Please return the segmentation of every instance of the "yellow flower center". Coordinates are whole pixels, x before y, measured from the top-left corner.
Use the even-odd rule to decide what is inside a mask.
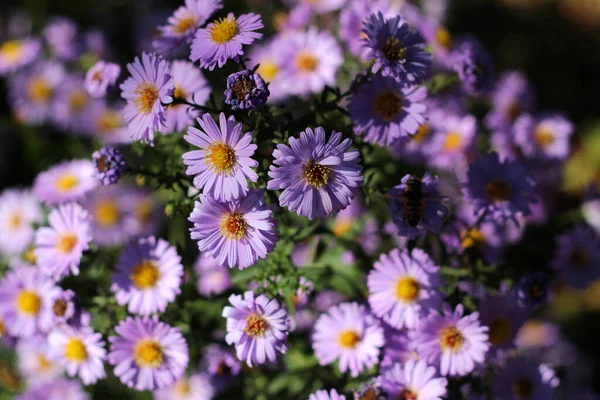
[[[143,82],[138,85],[134,91],[135,97],[133,101],[134,104],[137,108],[139,113],[146,114],[150,113],[159,97],[159,92],[157,87],[153,84],[145,82]]]
[[[180,98],[184,99],[187,98],[187,94],[181,86],[175,86],[174,93],[174,97]]]
[[[4,43],[0,48],[0,54],[5,58],[11,63],[15,63],[20,59],[22,52],[22,46],[20,41],[16,40],[11,40]]]
[[[465,339],[461,332],[454,326],[449,326],[441,331],[439,337],[440,342],[440,346],[443,351],[449,350],[454,353],[458,352],[461,348],[463,344]]]
[[[133,272],[131,273],[130,278],[136,288],[141,290],[151,288],[155,286],[158,281],[160,277],[160,272],[156,265],[154,261],[144,259],[138,264],[133,268]]]
[[[162,346],[157,342],[153,340],[145,339],[139,341],[134,350],[134,357],[135,361],[139,367],[143,368],[147,367],[156,368],[163,364],[163,355],[164,355]]]
[[[301,72],[311,72],[315,71],[318,65],[318,60],[312,52],[302,51],[297,55],[295,60],[296,68]]]
[[[52,94],[52,89],[49,85],[43,78],[39,77],[35,77],[28,81],[27,90],[27,94],[30,100],[35,103],[46,103],[50,98]]]
[[[107,110],[101,114],[96,121],[96,128],[100,134],[105,134],[109,133],[113,131],[121,126],[121,118],[119,114],[113,110]]]
[[[64,193],[69,191],[78,185],[79,182],[77,177],[74,175],[70,173],[66,173],[57,179],[56,184],[55,182],[56,189],[60,192]]]
[[[71,233],[66,233],[61,236],[56,245],[56,248],[60,251],[66,254],[70,253],[76,245],[78,241],[77,236]]]
[[[342,237],[344,236],[352,229],[354,222],[352,219],[346,219],[348,218],[341,219],[337,218],[333,228],[333,233],[338,237]]]
[[[110,227],[115,226],[120,219],[120,210],[115,200],[113,199],[106,199],[97,203],[94,211],[95,219],[98,224],[103,227]]]
[[[450,50],[452,46],[452,38],[450,33],[446,28],[442,27],[437,30],[436,35],[436,39],[440,46],[448,50]]]
[[[469,248],[476,248],[481,249],[486,243],[486,239],[483,233],[480,229],[474,228],[467,231],[466,230],[461,233],[461,246],[466,249]]]
[[[195,20],[193,15],[190,15],[177,21],[177,24],[173,27],[173,31],[178,34],[182,34],[186,33],[189,29],[195,26]]]
[[[425,123],[418,128],[417,133],[413,136],[412,136],[411,140],[416,142],[418,143],[422,143],[426,140],[429,135],[431,131],[430,125],[427,123]]]
[[[492,202],[496,202],[505,201],[509,200],[511,196],[511,188],[510,184],[502,180],[496,179],[489,182],[486,186],[485,190],[488,197]]]
[[[394,92],[390,90],[387,90],[375,96],[373,102],[373,107],[375,112],[382,117],[385,121],[389,122],[395,119],[402,110],[402,96],[398,93]]]
[[[271,61],[267,60],[263,60],[258,67],[257,71],[266,82],[272,81],[278,73],[279,69],[278,65]]]
[[[31,247],[31,248],[24,252],[23,257],[24,260],[30,264],[31,264],[35,265],[37,261],[37,258],[35,254],[35,247]]]
[[[81,340],[77,338],[70,338],[65,347],[65,358],[71,361],[76,363],[80,363],[86,360],[88,356],[88,354],[85,346]]]
[[[249,336],[258,336],[262,337],[267,329],[269,328],[269,324],[267,320],[263,317],[257,314],[250,314],[246,319],[246,326],[243,331]]]
[[[513,328],[511,322],[505,317],[501,317],[493,320],[489,325],[489,340],[491,344],[496,345],[500,345],[507,344],[511,338],[513,334]]]
[[[411,277],[403,277],[397,280],[395,293],[398,300],[406,302],[413,302],[418,298],[420,290],[420,285],[418,281]]]
[[[11,216],[9,217],[8,224],[10,229],[15,230],[19,229],[22,225],[23,222],[20,213],[16,212],[13,212]]]
[[[79,112],[83,110],[88,103],[88,97],[85,91],[81,90],[75,90],[70,94],[69,103],[70,109],[74,112]]]
[[[331,171],[331,167],[324,165],[318,164],[311,160],[304,166],[303,171],[303,175],[305,182],[311,186],[316,189],[320,189],[322,187],[327,185]]]
[[[32,291],[28,290],[23,290],[17,295],[16,302],[17,310],[22,314],[28,316],[33,316],[37,315],[41,307],[41,297],[36,293]]]
[[[515,381],[512,386],[513,393],[515,394],[516,398],[520,400],[523,399],[523,400],[531,398],[535,388],[533,382],[529,378],[525,377],[521,377]]]
[[[444,151],[451,152],[453,152],[459,149],[462,143],[462,138],[460,134],[456,132],[449,132],[446,136],[443,146]]]
[[[244,218],[243,214],[239,213],[229,213],[222,218],[220,227],[220,231],[222,235],[226,238],[230,240],[239,240],[245,237],[247,233],[248,224]]]
[[[534,139],[537,144],[543,149],[545,149],[555,142],[555,136],[552,131],[542,126],[538,126],[535,130],[534,135]]]
[[[191,392],[191,388],[187,380],[186,379],[182,379],[177,382],[174,387],[174,391],[178,396],[185,397],[189,396]]]
[[[352,330],[345,330],[340,333],[338,337],[338,342],[343,348],[350,349],[354,349],[358,344],[360,340],[360,335],[356,331]]]
[[[51,369],[53,364],[48,360],[48,358],[43,355],[38,355],[37,358],[38,371],[47,371]]]
[[[237,159],[234,148],[222,142],[216,142],[209,145],[205,150],[205,163],[214,171],[219,174],[224,173],[228,175],[236,164]]]
[[[382,51],[387,59],[391,61],[398,61],[403,60],[407,57],[408,49],[405,45],[400,39],[393,37],[387,39],[383,46]]]
[[[212,41],[217,44],[222,44],[227,43],[234,39],[239,32],[239,28],[235,18],[231,19],[226,19],[224,18],[220,20],[215,22],[212,26],[208,28]]]

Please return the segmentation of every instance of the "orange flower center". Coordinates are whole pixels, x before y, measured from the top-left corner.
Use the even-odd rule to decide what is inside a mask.
[[[160,277],[160,272],[154,261],[144,259],[138,264],[134,267],[132,272],[130,278],[136,288],[141,290],[155,287]]]
[[[193,16],[194,15],[190,15],[177,21],[177,24],[173,27],[173,31],[178,34],[182,34],[186,33],[189,29],[195,26],[195,20]]]
[[[52,89],[49,85],[43,78],[39,77],[34,77],[28,82],[27,89],[27,94],[30,100],[35,103],[46,103],[50,98],[52,94]]]
[[[318,60],[312,52],[306,51],[301,51],[296,57],[295,62],[297,69],[301,72],[312,72],[316,70],[318,65]]]
[[[137,108],[139,113],[146,114],[150,113],[159,97],[158,88],[154,84],[143,82],[138,85],[134,91],[135,97],[133,101],[134,104]]]
[[[448,152],[454,152],[460,149],[462,142],[462,138],[460,134],[456,132],[449,132],[446,136],[445,141],[444,139],[443,149]]]
[[[77,236],[71,233],[66,233],[61,236],[56,245],[56,248],[63,253],[67,254],[71,252],[76,245],[78,241]]]
[[[214,171],[219,174],[223,173],[228,174],[231,172],[237,161],[235,150],[230,146],[222,142],[216,142],[209,145],[205,150],[205,163]]]
[[[268,321],[263,317],[256,314],[250,314],[246,319],[246,326],[244,332],[248,335],[253,337],[258,336],[262,337],[266,331],[269,327]]]
[[[442,27],[437,30],[436,35],[436,39],[440,46],[448,50],[450,50],[452,46],[452,38],[450,33],[446,28]]]
[[[542,126],[538,126],[535,130],[534,135],[534,139],[537,144],[543,149],[545,149],[555,142],[555,134],[549,129]]]
[[[474,228],[467,231],[463,231],[461,234],[461,246],[466,249],[469,248],[482,248],[486,243],[486,239],[484,235],[480,229]]]
[[[220,228],[221,234],[226,238],[230,240],[239,240],[245,237],[247,233],[248,224],[244,217],[242,213],[230,213],[222,218]]]
[[[449,326],[441,331],[439,336],[440,342],[440,346],[443,351],[449,350],[454,353],[460,350],[463,344],[465,339],[461,332],[454,326]]]

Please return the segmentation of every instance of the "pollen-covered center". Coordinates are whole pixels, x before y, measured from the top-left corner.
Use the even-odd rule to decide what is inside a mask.
[[[450,50],[452,46],[452,38],[450,33],[446,28],[442,27],[443,28],[439,28],[436,32],[436,39],[440,46],[447,50]]]
[[[65,233],[60,236],[56,244],[56,249],[65,254],[67,254],[71,252],[77,244],[78,240],[76,235],[72,233]]]
[[[398,61],[406,59],[408,51],[408,49],[404,43],[399,39],[395,37],[389,37],[386,41],[381,49],[386,59],[390,61]]]
[[[402,97],[400,94],[390,90],[385,91],[376,95],[373,100],[373,110],[387,122],[394,120],[402,111]]]
[[[312,160],[305,164],[303,171],[303,177],[306,183],[316,189],[320,189],[328,184],[330,174],[332,170],[330,166],[318,164]]]
[[[95,207],[94,214],[96,223],[102,227],[110,227],[115,226],[120,219],[121,214],[118,206],[115,200],[107,198],[98,202]]]
[[[47,371],[51,369],[53,365],[51,361],[45,356],[41,354],[37,356],[37,362],[38,370],[43,371]]]
[[[68,303],[63,299],[58,299],[54,302],[53,307],[53,312],[57,317],[61,317],[65,316],[68,307]]]
[[[540,148],[545,149],[554,143],[555,139],[554,133],[549,129],[543,126],[538,126],[535,130],[534,135],[534,139]]]
[[[229,174],[236,164],[237,158],[234,149],[226,143],[220,142],[216,142],[209,145],[205,150],[205,163],[214,171],[220,174],[223,173]]]
[[[77,363],[80,363],[86,360],[88,356],[87,350],[84,344],[80,339],[76,338],[70,338],[65,346],[65,351],[64,355],[67,360]]]
[[[45,79],[39,77],[35,77],[28,81],[27,90],[27,95],[30,100],[35,103],[46,103],[50,98],[52,94],[52,89]]]
[[[22,217],[20,213],[15,211],[11,215],[8,220],[8,225],[10,229],[15,230],[19,229],[22,225],[23,221]]]
[[[472,229],[463,231],[460,236],[461,238],[461,246],[466,249],[469,248],[476,248],[481,249],[486,243],[486,238],[482,231],[476,227]]]
[[[298,54],[295,59],[295,64],[297,69],[301,72],[312,72],[316,70],[319,62],[312,52],[304,51]]]
[[[267,329],[269,328],[269,324],[267,320],[263,317],[257,314],[250,314],[246,319],[246,325],[243,331],[249,336],[257,336],[262,337]]]
[[[243,214],[234,212],[226,215],[222,218],[220,226],[220,231],[223,236],[228,239],[233,240],[239,240],[245,237],[247,232],[248,227],[248,223],[245,219]]]
[[[461,332],[454,326],[449,326],[441,331],[439,336],[440,344],[442,351],[446,351],[448,350],[455,353],[459,351],[462,347],[465,339]]]
[[[99,172],[106,172],[108,169],[109,164],[108,164],[106,156],[103,155],[96,160],[96,167]]]
[[[150,113],[159,97],[159,92],[157,86],[154,84],[146,82],[143,82],[138,85],[134,91],[135,98],[134,98],[133,102],[137,109],[139,113],[146,114]]]
[[[69,106],[72,111],[76,113],[81,112],[85,108],[88,103],[88,96],[84,90],[79,89],[72,92],[69,97]]]
[[[447,133],[443,144],[443,149],[448,152],[454,152],[460,149],[462,142],[463,142],[462,137],[459,132],[457,132],[452,131]]]
[[[209,33],[213,42],[217,44],[222,44],[227,43],[234,39],[239,32],[239,28],[235,18],[233,19],[224,19],[214,22],[212,26],[208,28]]]
[[[510,199],[512,190],[510,184],[503,180],[495,179],[486,184],[485,191],[489,199],[493,202],[497,202],[506,201]]]
[[[193,15],[189,15],[184,18],[179,19],[175,25],[174,24],[173,31],[177,34],[181,34],[179,35],[186,33],[190,28],[195,27],[195,20]]]
[[[523,399],[523,400],[531,398],[535,388],[534,383],[529,378],[525,377],[520,377],[513,383],[512,388],[514,394],[517,399]]]
[[[144,259],[134,267],[130,276],[131,281],[136,288],[141,290],[155,287],[160,277],[160,272],[155,262],[151,260]]]
[[[507,344],[511,338],[513,334],[513,327],[509,319],[505,317],[500,317],[491,321],[489,325],[489,340],[491,344],[496,345],[500,345]]]
[[[338,340],[339,345],[347,349],[353,349],[357,346],[361,339],[359,333],[354,330],[345,330],[339,333]]]
[[[279,72],[279,68],[276,63],[268,60],[262,60],[257,70],[257,71],[265,81],[269,82],[273,80],[278,73]]]
[[[399,400],[418,400],[418,394],[410,389],[406,388],[407,389],[404,389],[400,395]]]
[[[242,76],[233,83],[232,88],[233,97],[236,99],[241,101],[246,99],[246,97],[252,94],[252,92],[256,87],[255,81],[245,76]]]
[[[16,296],[16,307],[19,313],[28,316],[33,316],[37,315],[40,310],[41,306],[41,298],[36,292],[29,290],[23,290]]]
[[[411,141],[413,141],[419,143],[419,144],[424,142],[427,138],[431,132],[431,128],[429,124],[427,122],[419,127],[416,133],[416,134],[411,137]]]
[[[113,131],[121,126],[121,119],[118,113],[112,110],[107,110],[100,115],[95,122],[97,130],[101,134],[105,134],[109,133]]]
[[[406,276],[397,280],[395,288],[395,294],[397,299],[401,301],[408,302],[413,302],[418,298],[420,290],[420,286],[419,282],[415,279],[411,277]]]
[[[57,190],[64,193],[69,191],[78,185],[79,181],[77,177],[71,173],[67,173],[57,178],[55,185]]]
[[[18,61],[21,56],[22,52],[22,46],[20,41],[16,40],[9,40],[0,46],[0,54],[9,60],[9,62],[14,62]]]
[[[164,352],[162,346],[156,341],[149,339],[144,339],[139,341],[134,350],[134,359],[137,365],[142,368],[150,367],[152,368],[156,368],[162,365],[164,361]]]
[[[187,380],[186,379],[182,379],[177,382],[174,386],[174,391],[177,395],[182,397],[185,398],[189,396],[191,392],[191,388]]]

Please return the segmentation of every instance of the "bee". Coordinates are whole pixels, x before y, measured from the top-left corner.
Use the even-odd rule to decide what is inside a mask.
[[[406,188],[404,193],[402,196],[404,203],[404,212],[403,219],[406,220],[411,227],[417,227],[420,223],[423,217],[425,201],[425,197],[422,191],[422,183],[421,179],[413,175],[412,175],[406,183]]]

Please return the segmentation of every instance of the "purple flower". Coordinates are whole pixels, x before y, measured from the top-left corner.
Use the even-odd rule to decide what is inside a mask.
[[[518,299],[518,303],[520,307],[535,309],[546,303],[548,299],[549,283],[549,278],[545,273],[538,272],[524,275],[518,282],[515,289]]]
[[[244,54],[242,46],[251,44],[256,40],[262,38],[262,33],[253,32],[264,27],[260,15],[252,13],[242,15],[236,18],[233,13],[229,13],[227,17],[210,23],[207,27],[196,31],[191,47],[190,59],[193,61],[199,60],[201,67],[208,69],[212,71],[218,64],[219,69],[224,66],[228,59],[235,59]]]
[[[120,179],[126,167],[126,162],[122,153],[116,148],[108,146],[96,151],[91,155],[95,163],[95,175],[100,181],[102,185],[109,185],[117,183]]]
[[[47,170],[38,174],[33,185],[33,192],[40,200],[48,204],[54,205],[66,202],[80,200],[89,192],[97,186],[97,180],[94,176],[94,166],[92,162],[88,160],[72,160],[63,162],[54,166]]]
[[[574,129],[573,124],[568,120],[562,116],[557,114],[548,114],[537,117],[532,116],[528,114],[524,114],[518,118],[514,125],[514,141],[519,147],[524,155],[529,157],[545,159],[562,160],[568,156],[570,147],[569,142]]]
[[[35,231],[32,224],[42,222],[43,216],[41,206],[33,194],[29,190],[11,189],[6,189],[0,196],[0,253],[7,255],[15,255],[21,253],[26,250],[33,240]]]
[[[383,357],[380,366],[380,371],[387,370],[397,363],[403,364],[410,359],[418,360],[419,358],[415,348],[415,343],[411,339],[407,330],[399,330],[387,324],[384,324],[384,336],[386,342],[383,351]]]
[[[43,34],[54,55],[65,61],[73,61],[78,57],[83,49],[81,45],[77,42],[78,32],[77,25],[71,19],[63,17],[56,17],[49,22],[44,29]]]
[[[377,365],[380,349],[385,344],[383,329],[376,318],[368,311],[366,307],[354,302],[352,303],[344,303],[332,307],[325,313],[320,316],[315,324],[314,331],[312,338],[313,348],[320,365],[328,365],[339,359],[339,368],[342,373],[350,371],[352,377],[356,377],[367,368]]]
[[[412,337],[416,344],[417,352],[422,359],[439,367],[442,376],[464,376],[473,371],[476,365],[484,363],[486,354],[489,348],[488,335],[488,327],[480,325],[479,314],[475,312],[463,317],[464,309],[460,303],[452,313],[447,307],[441,316],[437,310],[430,310],[429,316],[424,319],[416,331],[411,332]]]
[[[211,90],[206,80],[199,69],[194,66],[191,62],[179,60],[174,60],[171,66],[171,73],[173,77],[173,83],[175,88],[173,96],[177,99],[184,100],[189,103],[201,105],[205,104],[209,97]],[[166,132],[182,131],[194,124],[195,119],[201,115],[201,111],[195,109],[187,104],[176,104],[172,103],[166,109]]]
[[[108,337],[112,347],[108,356],[109,363],[114,366],[114,374],[119,377],[122,383],[137,390],[153,390],[168,387],[184,375],[189,360],[188,346],[179,328],[174,328],[159,321],[157,316],[152,317],[138,317],[134,319],[130,317],[118,324],[115,328],[117,336]]]
[[[450,55],[452,68],[457,72],[462,83],[463,88],[468,94],[475,95],[479,95],[484,94],[491,90],[494,81],[492,60],[490,55],[476,38],[472,37],[465,37],[456,44]]]
[[[533,194],[534,183],[527,173],[526,169],[519,162],[506,160],[501,162],[497,153],[490,153],[481,157],[471,164],[467,173],[467,179],[463,189],[467,201],[472,203],[476,215],[486,214],[485,218],[503,223],[508,219],[515,221],[517,216],[526,216],[531,214],[530,205],[536,201]]]
[[[90,234],[90,214],[77,203],[67,203],[53,210],[49,215],[49,227],[42,227],[37,230],[35,241],[35,254],[38,266],[43,273],[57,280],[72,273],[74,275],[79,275],[79,265],[84,251],[88,249],[92,238]]]
[[[425,123],[425,112],[426,108],[423,102],[427,95],[427,89],[423,87],[406,86],[389,77],[375,76],[372,81],[359,87],[356,94],[350,100],[348,108],[354,127],[354,132],[358,135],[364,135],[367,142],[382,145],[389,146],[400,139],[405,140],[416,134],[420,126]]]
[[[205,348],[204,352],[202,365],[204,370],[206,370],[211,377],[211,381],[216,390],[220,392],[233,383],[235,378],[241,371],[242,366],[236,357],[228,350],[216,344],[211,344]]]
[[[141,238],[136,242],[130,244],[122,253],[116,265],[116,273],[113,277],[113,282],[111,289],[115,294],[116,300],[121,305],[128,305],[129,312],[143,315],[147,315],[165,311],[167,305],[175,299],[176,295],[182,292],[180,288],[184,272],[180,257],[175,247],[169,245],[167,241],[151,236],[147,238]]]
[[[172,386],[154,391],[153,396],[153,400],[212,400],[216,393],[209,375],[205,373],[195,373],[188,378],[184,376],[173,384]]]
[[[430,121],[432,132],[432,137],[425,150],[432,166],[445,169],[450,169],[455,168],[460,162],[464,163],[468,152],[474,145],[477,132],[477,119],[472,115],[461,115],[440,111],[441,112],[432,113]]]
[[[533,400],[544,400],[552,398],[554,394],[551,386],[543,381],[539,364],[532,360],[520,356],[515,358],[511,358],[506,362],[495,376],[492,385],[493,399],[504,400],[522,399]]]
[[[85,400],[89,400],[90,398],[88,394],[83,389],[78,381],[64,378],[53,380],[53,381],[29,388],[26,392],[17,396],[15,400]]]
[[[250,70],[243,70],[229,75],[227,79],[227,88],[225,91],[225,103],[231,105],[232,110],[254,110],[264,105],[269,97],[269,90],[263,78],[257,73]]]
[[[52,112],[51,119],[62,129],[70,131],[76,134],[83,134],[91,133],[93,128],[90,122],[90,112],[93,101],[97,102],[100,100],[93,100],[83,86],[83,77],[79,74],[67,76],[65,80],[56,88],[54,100],[52,106]]]
[[[435,368],[429,365],[423,360],[418,360],[410,359],[403,365],[397,362],[380,377],[381,384],[389,398],[408,399],[431,400],[441,400],[447,393],[447,378],[436,377],[437,373]]]
[[[524,323],[527,317],[527,312],[518,305],[516,297],[513,293],[505,289],[500,293],[486,295],[480,303],[478,308],[480,316],[481,324],[489,327],[488,334],[492,351],[501,350],[500,354],[490,354],[493,356],[502,355],[502,351],[506,351],[515,347],[515,341],[517,333]]]
[[[109,106],[102,102],[96,102],[92,104],[89,117],[91,125],[90,129],[93,135],[102,142],[106,144],[132,143],[132,139],[128,132],[128,130],[122,115],[122,108],[118,108],[113,106]]]
[[[249,67],[253,68],[257,66],[256,72],[269,84],[268,87],[270,93],[268,101],[277,101],[289,95],[285,86],[287,82],[285,75],[287,74],[282,70],[286,60],[286,54],[289,42],[286,37],[280,36],[276,36],[274,40],[269,41],[266,45],[262,46],[259,45],[253,46],[249,54],[250,60]]]
[[[329,392],[325,390],[320,390],[314,393],[309,396],[308,400],[346,400],[345,396],[338,393],[335,389],[331,389]]]
[[[201,195],[200,201],[195,203],[195,207],[188,220],[195,224],[191,230],[191,238],[198,241],[198,249],[207,256],[217,259],[219,264],[234,268],[244,269],[254,265],[259,258],[266,258],[269,252],[273,250],[278,239],[276,228],[276,223],[272,215],[271,208],[265,205],[264,194],[262,190],[250,190],[247,196],[226,203],[220,202],[209,196]]]
[[[394,223],[398,229],[397,235],[412,238],[419,236],[424,236],[428,229],[435,233],[440,234],[442,227],[444,218],[448,212],[447,207],[441,202],[445,198],[439,194],[438,187],[438,178],[431,176],[429,172],[425,172],[422,179],[409,174],[403,177],[399,185],[392,188],[388,195],[391,199],[389,211]]]
[[[492,96],[492,101],[493,107],[489,114],[485,117],[486,124],[490,129],[499,130],[509,129],[511,126],[523,112],[529,112],[533,110],[535,101],[533,89],[525,76],[521,73],[517,71],[512,71],[504,74],[499,78]]]
[[[375,380],[370,382],[363,384],[359,390],[355,391],[353,396],[354,400],[388,400],[387,394],[381,389],[381,385]]]
[[[40,55],[41,45],[39,39],[25,39],[21,40],[9,40],[1,44],[0,45],[0,76],[14,72],[32,62]]]
[[[63,375],[64,371],[61,365],[50,357],[50,347],[46,337],[41,335],[37,335],[33,337],[19,340],[16,345],[16,350],[18,361],[18,366],[20,374],[26,379],[29,386],[35,386],[56,380]]]
[[[559,273],[560,278],[570,286],[579,289],[583,289],[591,282],[600,276],[600,239],[594,230],[585,225],[576,225],[572,229],[556,238],[556,248],[552,265]]]
[[[369,303],[374,314],[395,328],[400,329],[404,328],[413,329],[418,326],[421,318],[425,316],[430,309],[438,309],[442,302],[438,289],[442,285],[438,275],[439,269],[424,251],[415,248],[412,252],[395,249],[388,255],[381,255],[379,261],[375,263],[367,278],[367,283],[369,291]]]
[[[122,92],[121,97],[127,101],[123,116],[127,123],[130,135],[137,140],[153,144],[154,131],[162,132],[166,128],[165,104],[171,103],[174,89],[173,81],[170,71],[169,63],[155,54],[143,53],[141,61],[137,56],[134,62],[127,65],[127,69],[131,75],[127,80],[120,85]]]
[[[284,354],[287,350],[287,340],[290,324],[285,306],[281,307],[277,300],[271,299],[264,295],[255,296],[251,291],[246,291],[243,296],[239,295],[230,295],[229,300],[233,307],[225,306],[222,314],[227,320],[227,329],[226,342],[230,345],[235,345],[237,358],[245,362],[251,367],[257,364],[263,364],[268,360],[275,363],[277,357],[277,352]]]
[[[95,97],[103,97],[106,95],[107,87],[115,84],[121,72],[121,67],[116,64],[100,60],[93,65],[86,73],[84,85],[85,89],[90,96]]]
[[[251,158],[257,147],[252,141],[251,132],[242,133],[242,123],[236,123],[234,116],[227,118],[223,112],[219,117],[219,127],[208,113],[197,120],[202,130],[192,127],[188,127],[188,134],[183,138],[189,143],[201,149],[183,153],[183,161],[187,166],[186,175],[194,175],[194,186],[206,194],[210,194],[215,200],[224,202],[238,199],[246,195],[249,189],[247,179],[253,182],[258,181],[258,176],[252,169],[259,164]]]
[[[197,286],[197,290],[202,296],[209,297],[221,294],[229,289],[233,286],[232,283],[230,274],[227,268],[221,266],[215,258],[208,257],[203,254],[198,257],[198,258],[194,267],[197,277],[198,275]]]
[[[362,32],[367,36],[363,40],[363,45],[368,51],[364,57],[368,60],[375,60],[372,70],[373,74],[381,71],[381,75],[393,77],[402,84],[409,85],[419,84],[430,74],[431,62],[431,54],[425,51],[425,42],[418,32],[411,29],[407,21],[398,15],[389,19],[384,18],[382,12],[372,13],[363,24]]]
[[[334,131],[327,142],[325,131],[322,127],[318,127],[313,131],[310,127],[300,133],[300,138],[289,138],[289,146],[279,143],[273,154],[275,159],[270,168],[268,175],[272,178],[266,187],[270,190],[283,190],[279,198],[279,204],[300,215],[306,216],[310,219],[327,217],[347,207],[356,194],[356,190],[363,182],[362,168],[359,164],[360,155],[358,150],[349,150],[352,143],[351,139],[342,140],[342,133]]]

